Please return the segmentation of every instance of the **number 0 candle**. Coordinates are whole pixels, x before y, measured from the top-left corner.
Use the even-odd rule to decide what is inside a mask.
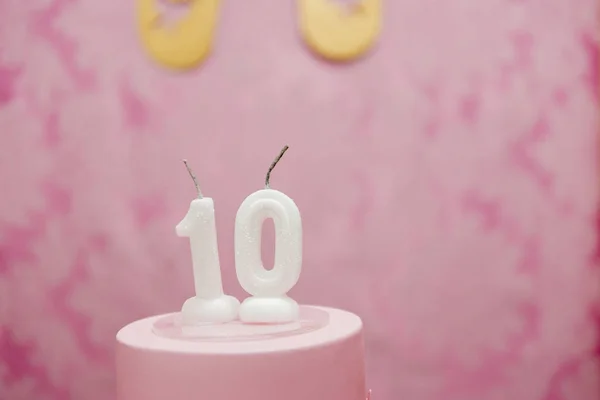
[[[302,224],[299,210],[293,200],[282,192],[270,188],[270,174],[287,149],[286,145],[269,168],[265,181],[265,188],[254,193],[247,197],[238,209],[235,224],[235,260],[237,277],[241,285],[251,296],[240,305],[239,316],[241,321],[251,323],[284,323],[297,320],[299,316],[299,306],[295,301],[287,296],[287,292],[292,289],[299,279],[302,263]],[[261,257],[261,244],[263,223],[269,218],[273,220],[275,227],[275,249],[274,266],[270,271],[264,267]]]
[[[239,302],[236,298],[223,294],[215,221],[214,203],[212,199],[203,197],[195,176],[184,159],[185,164],[196,187],[198,197],[191,202],[190,207],[185,217],[176,227],[177,234],[182,237],[189,237],[191,248],[195,289],[196,295],[185,302],[182,308],[183,322],[188,324],[217,322],[228,322],[237,318]]]

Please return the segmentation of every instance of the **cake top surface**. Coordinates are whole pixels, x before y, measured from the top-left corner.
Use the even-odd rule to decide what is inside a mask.
[[[120,343],[130,347],[147,349],[153,351],[162,351],[198,354],[250,354],[300,350],[342,340],[361,333],[362,321],[358,316],[348,311],[318,306],[301,306],[301,321],[285,325],[252,325],[235,322],[227,324],[210,324],[196,327],[191,332],[178,324],[178,313],[168,314],[141,319],[126,326],[118,332],[117,339]]]

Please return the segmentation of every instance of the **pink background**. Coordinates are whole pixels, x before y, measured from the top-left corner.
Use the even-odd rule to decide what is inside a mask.
[[[348,308],[364,317],[368,338],[369,383],[375,400],[589,400],[600,397],[600,367],[596,356],[599,282],[596,243],[598,90],[597,6],[593,0],[482,0],[476,1],[388,0],[385,5],[385,30],[378,49],[364,62],[335,67],[312,57],[297,38],[294,1],[224,1],[214,55],[201,69],[182,75],[159,70],[142,54],[133,27],[133,1],[57,0],[0,0],[0,398],[4,400],[104,400],[113,398],[113,349],[116,330],[136,318],[177,309],[192,292],[189,245],[174,235],[174,225],[183,217],[195,192],[180,159],[188,157],[207,195],[215,199],[226,290],[243,296],[233,274],[233,225],[235,213],[244,196],[261,187],[266,168],[284,143],[292,147],[273,175],[273,186],[293,197],[302,211],[305,231],[304,275],[293,293],[300,301]]]

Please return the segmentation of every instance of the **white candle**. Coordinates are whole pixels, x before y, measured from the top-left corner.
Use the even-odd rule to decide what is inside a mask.
[[[239,307],[239,301],[234,297],[225,295],[223,291],[217,241],[214,205],[213,200],[202,196],[195,176],[183,160],[196,186],[198,198],[193,200],[185,217],[176,227],[176,234],[181,237],[189,237],[191,248],[195,291],[196,295],[185,302],[182,308],[182,315],[184,323],[191,324],[213,322],[227,322],[236,319]]]
[[[293,200],[283,193],[269,188],[270,173],[286,150],[286,146],[271,166],[267,174],[265,189],[257,191],[246,198],[238,210],[235,225],[235,259],[237,276],[241,285],[252,297],[247,298],[240,307],[239,316],[241,321],[252,323],[284,323],[297,320],[299,316],[299,308],[297,303],[287,296],[287,292],[298,282],[302,264],[302,226],[300,213]],[[270,271],[264,268],[261,257],[261,243],[263,222],[272,217],[275,227],[275,249],[274,266]]]

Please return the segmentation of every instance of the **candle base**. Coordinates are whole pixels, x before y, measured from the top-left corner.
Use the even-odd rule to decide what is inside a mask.
[[[276,324],[293,322],[299,320],[299,306],[297,302],[288,297],[255,297],[246,298],[239,309],[239,318],[242,322],[249,323],[271,323]]]
[[[168,314],[157,319],[152,326],[153,333],[160,337],[182,341],[198,342],[203,341],[219,342],[267,340],[279,338],[285,338],[309,333],[326,327],[329,323],[329,313],[317,307],[301,306],[299,320],[294,322],[278,324],[256,324],[247,323],[237,320],[226,323],[210,323],[190,325],[183,324],[181,313]]]
[[[182,323],[186,325],[193,325],[207,323],[223,323],[232,321],[237,318],[240,305],[239,300],[231,296],[223,295],[213,299],[205,299],[198,297],[193,297],[187,300],[184,304],[181,311]]]

